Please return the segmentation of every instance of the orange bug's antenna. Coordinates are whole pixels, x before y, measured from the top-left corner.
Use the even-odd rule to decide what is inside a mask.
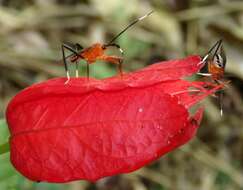
[[[119,37],[126,31],[131,27],[137,23],[138,22],[142,20],[152,14],[154,11],[153,10],[143,16],[135,20],[131,23],[125,28],[114,37],[110,42],[105,45],[105,46],[109,46],[110,45]]]

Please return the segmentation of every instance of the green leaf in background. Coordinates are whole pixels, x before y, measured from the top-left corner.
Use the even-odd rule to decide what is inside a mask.
[[[8,152],[9,152],[9,143],[7,142],[5,143],[0,145],[0,155],[5,153]]]
[[[3,120],[0,120],[0,155],[9,151],[9,145],[8,141],[9,135],[9,131],[5,120],[1,119]]]
[[[124,50],[126,59],[131,59],[137,57],[143,58],[140,56],[146,55],[145,52],[147,52],[149,48],[149,44],[143,41],[137,40],[138,39],[133,39],[126,34],[125,34],[118,39],[120,45],[123,49]]]
[[[5,120],[1,118],[0,123],[0,172],[0,189],[6,190],[5,189],[9,190],[16,189],[16,187],[20,178],[22,179],[21,181],[23,181],[23,179],[17,172],[16,171],[13,167],[10,162],[9,155],[9,145],[8,141],[9,137],[9,131]]]

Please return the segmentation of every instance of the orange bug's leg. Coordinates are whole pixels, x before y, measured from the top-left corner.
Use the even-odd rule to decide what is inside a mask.
[[[98,56],[98,60],[104,61],[114,64],[118,65],[118,72],[120,75],[121,77],[123,72],[122,70],[122,66],[123,58],[121,57],[115,56],[103,55],[99,57]]]
[[[90,73],[88,72],[90,72],[89,65],[90,64],[87,60],[86,65],[87,78],[89,81],[89,77]]]
[[[123,60],[124,59],[113,56],[108,56],[105,58],[108,62],[110,58],[110,62],[113,63],[114,63],[118,65],[118,71],[121,77],[122,77],[123,73],[122,68],[122,64]],[[104,45],[104,48],[111,47],[117,47],[115,48],[119,49],[120,53],[123,55],[124,55],[124,51],[122,49],[118,44],[114,43],[106,45]],[[114,59],[116,60],[111,60]]]
[[[75,68],[76,66],[75,71],[75,75],[77,79],[79,77],[78,66],[78,61],[76,59],[75,64]]]
[[[65,68],[67,79],[68,80],[64,83],[67,84],[69,82],[70,78],[70,77],[67,64],[66,60],[65,56],[66,58],[65,54],[65,51],[64,50],[65,46],[62,44],[62,49],[63,61]]]
[[[123,60],[120,60],[118,66],[118,71],[121,77],[123,76],[123,72],[122,65]]]
[[[70,78],[70,76],[68,70],[66,59],[67,57],[65,55],[65,49],[69,50],[70,51],[78,57],[82,58],[82,56],[76,51],[71,47],[66,44],[63,43],[62,46],[62,50],[63,60],[65,67],[67,77],[67,81],[64,83],[67,84],[69,82]]]
[[[76,51],[79,51],[83,49],[83,46],[82,46],[78,43],[75,44],[76,48]]]
[[[124,52],[123,49],[120,47],[121,46],[115,43],[111,43],[113,44],[104,45],[104,48],[111,47],[117,47],[115,48],[119,49],[120,52],[123,56]]]
[[[80,52],[81,49],[82,51],[83,47],[78,43],[75,44],[76,50],[76,52]],[[78,78],[79,77],[78,64],[78,58],[76,61],[76,77]]]

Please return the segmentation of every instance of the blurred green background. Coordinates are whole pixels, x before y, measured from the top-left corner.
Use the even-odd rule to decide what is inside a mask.
[[[79,181],[63,184],[34,183],[21,176],[14,170],[9,161],[9,153],[0,154],[0,190],[90,190],[94,189],[105,190],[201,190],[238,190],[243,189],[243,106],[242,100],[243,88],[243,0],[237,0],[102,0],[0,0],[0,119],[0,151],[5,149],[4,143],[8,140],[9,134],[4,118],[5,109],[10,99],[22,89],[34,83],[55,77],[65,76],[64,67],[60,61],[62,57],[60,48],[62,42],[77,42],[87,47],[96,42],[107,42],[133,20],[145,14],[151,10],[155,11],[152,15],[136,25],[124,34],[117,41],[125,51],[124,70],[130,71],[140,68],[157,61],[183,57],[192,54],[205,54],[209,48],[219,39],[223,39],[228,62],[226,67],[227,77],[232,82],[225,91],[224,102],[224,116],[220,117],[217,99],[210,97],[203,103],[206,108],[203,122],[196,138],[186,145],[168,154],[152,164],[133,173],[103,179],[94,184],[83,181]],[[103,63],[91,65],[91,76],[101,78],[116,74],[116,68],[112,65]],[[80,63],[80,72],[85,76],[85,65]]]

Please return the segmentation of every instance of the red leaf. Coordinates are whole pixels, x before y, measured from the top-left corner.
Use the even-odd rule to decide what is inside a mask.
[[[198,56],[189,56],[189,57],[182,59],[173,60],[156,63],[137,71],[123,75],[122,80],[118,77],[113,77],[105,79],[104,80],[104,81],[108,87],[108,90],[112,84],[112,88],[120,88],[126,86],[135,87],[139,87],[146,86],[165,81],[175,80],[180,79],[187,76],[191,76],[191,75],[196,73],[200,70],[203,65],[199,64],[201,60],[202,59]]]
[[[11,161],[18,171],[30,179],[35,181],[64,182],[81,179],[94,181],[104,177],[133,171],[156,159],[190,140],[195,134],[201,119],[203,110],[198,110],[195,116],[189,116],[188,108],[206,96],[215,91],[218,87],[207,90],[203,88],[204,83],[193,83],[178,79],[198,71],[199,60],[196,56],[182,60],[172,61],[154,65],[131,74],[126,74],[121,78],[111,78],[100,80],[79,78],[70,80],[69,84],[63,85],[66,79],[62,78],[50,80],[39,84],[33,85],[19,93],[10,103],[7,110],[7,119],[11,134],[10,142],[11,148]],[[192,85],[201,91],[192,95],[187,91]],[[177,71],[173,71],[172,67],[176,70],[175,63],[179,66]],[[188,59],[190,64],[186,65]],[[164,68],[166,74],[162,73]]]

